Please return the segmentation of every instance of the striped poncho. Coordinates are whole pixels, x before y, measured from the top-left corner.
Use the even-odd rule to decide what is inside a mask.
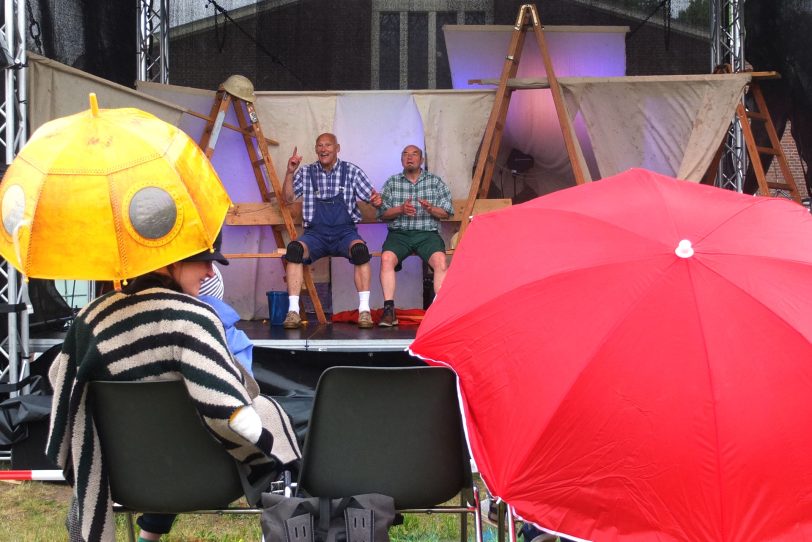
[[[51,368],[50,378],[55,392],[46,455],[64,470],[78,500],[82,537],[89,541],[111,541],[116,538],[110,493],[91,410],[87,403],[87,383],[94,380],[132,381],[183,380],[193,402],[208,428],[233,456],[256,472],[274,469],[301,457],[289,418],[274,401],[259,394],[258,384],[229,355],[221,322],[212,308],[190,296],[163,288],[152,288],[133,293],[112,292],[95,300],[80,312],[67,335],[62,351]]]

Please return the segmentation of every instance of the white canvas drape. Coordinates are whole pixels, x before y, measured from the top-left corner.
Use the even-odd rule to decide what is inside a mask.
[[[601,177],[611,176],[633,167],[642,167],[667,175],[696,182],[700,181],[715,154],[734,115],[736,105],[741,99],[750,74],[617,77],[605,78],[559,78],[571,117],[580,111],[586,125]]]

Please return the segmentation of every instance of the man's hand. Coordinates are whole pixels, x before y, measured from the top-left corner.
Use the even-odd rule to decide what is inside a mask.
[[[381,194],[377,192],[373,187],[370,197],[369,202],[373,207],[378,208],[382,205],[382,199]]]
[[[287,165],[287,173],[294,174],[298,168],[302,160],[302,156],[297,153],[298,147],[294,147],[293,153],[289,159]]]
[[[427,200],[418,198],[418,202],[427,213],[431,214],[432,207],[431,203]]]
[[[410,198],[407,198],[401,206],[401,210],[403,215],[410,216],[415,216],[417,211]]]

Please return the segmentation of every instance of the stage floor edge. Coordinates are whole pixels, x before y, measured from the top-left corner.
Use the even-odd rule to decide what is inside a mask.
[[[384,328],[376,326],[370,329],[359,329],[355,323],[341,323],[319,324],[312,321],[298,330],[287,330],[279,326],[270,326],[267,320],[256,320],[252,321],[241,321],[236,325],[248,335],[255,347],[326,352],[364,352],[387,351],[403,351],[411,344],[415,337],[418,325],[406,325]]]

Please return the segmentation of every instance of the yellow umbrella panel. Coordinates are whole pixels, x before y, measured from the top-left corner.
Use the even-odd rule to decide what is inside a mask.
[[[211,247],[224,220],[230,200],[211,164],[195,143],[182,131],[145,112],[134,109],[97,110],[91,94],[91,110],[52,121],[42,126],[14,160],[0,185],[0,197],[2,225],[0,229],[0,255],[28,277],[53,279],[125,280],[159,268]]]

